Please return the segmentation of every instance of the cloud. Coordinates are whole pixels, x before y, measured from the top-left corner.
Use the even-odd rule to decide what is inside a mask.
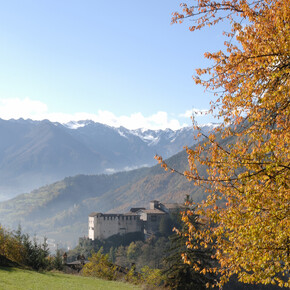
[[[11,98],[9,99],[0,99],[0,117],[3,119],[9,119],[13,118],[16,119],[22,118],[26,119],[29,118],[34,115],[44,114],[48,110],[47,105],[39,101],[31,100],[28,98],[21,99],[17,98]]]
[[[96,114],[94,114],[83,112],[78,112],[73,114],[69,114],[56,112],[49,112],[48,107],[45,103],[27,98],[24,99],[14,98],[12,99],[0,99],[0,118],[8,120],[12,118],[17,119],[22,118],[26,119],[39,120],[47,119],[54,122],[66,123],[70,121],[91,120],[111,126],[116,127],[122,126],[129,129],[134,129],[143,128],[156,130],[170,128],[174,130],[187,126],[188,124],[183,123],[181,124],[179,120],[175,118],[169,117],[168,113],[163,111],[159,111],[156,113],[145,117],[141,112],[134,113],[128,116],[124,115],[118,116],[112,112],[105,110],[98,110]]]

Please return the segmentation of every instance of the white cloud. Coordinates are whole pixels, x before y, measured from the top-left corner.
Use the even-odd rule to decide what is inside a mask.
[[[39,101],[31,100],[28,98],[21,99],[17,98],[11,98],[9,99],[0,99],[0,117],[3,119],[9,119],[13,118],[15,119],[22,118],[26,119],[29,118],[34,115],[44,114],[48,110],[47,105]]]
[[[0,99],[0,118],[8,120],[12,118],[16,119],[20,118],[36,120],[40,120],[47,119],[54,122],[66,123],[70,121],[91,120],[115,127],[119,127],[122,126],[129,129],[136,129],[140,128],[153,129],[163,129],[170,128],[175,130],[188,125],[180,122],[178,119],[169,117],[168,112],[161,111],[149,116],[145,116],[140,112],[134,113],[128,116],[123,115],[117,116],[112,112],[105,110],[100,110],[95,114],[80,112],[72,114],[58,113],[52,113],[48,111],[48,107],[45,103],[27,98],[24,99],[15,98],[11,99]]]

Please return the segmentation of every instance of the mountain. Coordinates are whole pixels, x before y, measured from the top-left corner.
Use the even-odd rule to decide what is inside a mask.
[[[22,194],[10,200],[0,203],[0,216],[1,224],[15,229],[20,222],[24,231],[34,234],[44,235],[57,241],[59,245],[68,246],[73,246],[79,237],[88,234],[88,215],[92,212],[109,212],[120,213],[128,211],[132,207],[147,207],[150,200],[156,199],[165,202],[182,202],[188,193],[195,202],[199,202],[206,197],[206,193],[202,187],[195,186],[182,175],[165,171],[158,165],[151,167],[139,168],[139,169],[111,174],[89,175],[79,175],[72,177],[67,177],[62,180],[49,185],[44,186],[27,194]],[[183,151],[166,160],[166,163],[171,167],[181,172],[188,169],[187,153]],[[219,134],[216,139],[223,148],[229,143],[234,142],[233,138],[221,139]],[[199,166],[199,171],[202,175],[206,175],[205,169]]]
[[[17,120],[12,119],[7,121],[0,119],[0,134],[1,138],[0,149],[0,200],[11,198],[17,194],[30,191],[38,187],[60,180],[65,177],[80,174],[90,174],[109,173],[154,165],[153,157],[157,153],[165,158],[169,157],[182,150],[184,145],[192,146],[194,142],[194,130],[190,127],[174,131],[169,129],[156,131],[152,130],[129,130],[123,127],[116,128],[91,121],[70,122],[66,124],[54,123],[47,120],[39,121],[25,120],[21,119]],[[214,125],[210,124],[203,127],[205,132],[211,131]]]
[[[24,231],[33,234],[44,235],[50,238],[57,240],[58,244],[64,246],[74,246],[79,236],[84,236],[88,234],[88,215],[92,212],[126,212],[132,207],[147,207],[150,200],[156,199],[165,202],[182,202],[188,193],[195,202],[199,202],[207,196],[202,187],[195,186],[184,177],[178,174],[164,171],[158,164],[152,167],[142,168],[125,172],[119,172],[114,174],[88,175],[78,175],[74,177],[68,177],[53,184],[42,187],[27,194],[22,194],[11,200],[0,203],[0,219],[2,224],[15,229],[20,222]],[[188,169],[187,153],[183,151],[166,160],[166,163],[171,167],[181,172]],[[227,140],[220,140],[221,144]]]
[[[0,149],[0,194],[10,196],[20,192],[24,192],[59,179],[69,175],[74,175],[82,172],[89,173],[93,173],[100,172],[106,162],[101,154],[92,151],[84,144],[75,138],[62,126],[58,126],[48,121],[34,122],[36,121],[12,120],[8,121],[0,120],[0,134],[1,138]],[[96,163],[100,169],[96,170]]]

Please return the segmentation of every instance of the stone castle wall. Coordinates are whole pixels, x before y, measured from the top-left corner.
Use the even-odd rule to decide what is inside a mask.
[[[94,215],[89,216],[89,239],[95,240],[96,239],[105,239],[113,235],[118,234],[124,234],[134,232],[142,232],[142,224],[138,215],[130,214],[105,214],[97,213]]]

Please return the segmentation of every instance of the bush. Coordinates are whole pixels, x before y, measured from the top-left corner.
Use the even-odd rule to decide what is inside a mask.
[[[102,254],[102,250],[101,248],[98,252],[93,254],[91,258],[88,258],[90,262],[83,266],[83,275],[86,276],[91,276],[109,280],[116,280],[118,275],[117,268],[116,266],[109,261],[109,259],[108,255],[106,255]]]
[[[144,283],[147,285],[152,286],[161,286],[164,282],[164,280],[165,278],[160,269],[151,269],[147,266],[146,266],[141,269],[141,274],[143,282]]]

